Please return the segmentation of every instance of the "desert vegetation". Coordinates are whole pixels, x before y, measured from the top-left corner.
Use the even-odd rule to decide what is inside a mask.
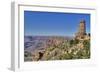
[[[38,42],[40,43],[36,45],[36,49],[33,51],[28,52],[30,51],[24,51],[24,58],[25,56],[24,60],[27,61],[40,61],[55,60],[64,60],[79,59],[86,59],[90,58],[90,39],[86,40],[85,39],[81,40],[75,39],[71,39],[69,40],[62,37],[58,38],[60,37],[54,37],[51,39],[52,38],[46,39],[45,43],[43,42]]]

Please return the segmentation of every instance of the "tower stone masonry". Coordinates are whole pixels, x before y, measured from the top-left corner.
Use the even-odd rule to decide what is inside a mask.
[[[86,25],[85,20],[81,20],[79,24],[78,32],[77,32],[75,37],[77,38],[75,39],[84,39],[84,38],[86,34]]]

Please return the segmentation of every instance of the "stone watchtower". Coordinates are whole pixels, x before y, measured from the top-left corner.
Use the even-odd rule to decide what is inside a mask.
[[[75,38],[78,39],[84,39],[84,38],[86,34],[86,25],[85,20],[81,20],[79,25],[78,32],[76,34]]]

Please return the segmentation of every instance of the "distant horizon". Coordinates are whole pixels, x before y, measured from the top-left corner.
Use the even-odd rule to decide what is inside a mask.
[[[26,36],[33,36],[31,37],[38,36],[48,36],[46,37],[51,36],[52,38],[52,36],[56,37],[54,36],[61,37],[73,37],[75,36],[70,36],[64,35],[66,36],[62,35],[23,35]]]
[[[83,18],[86,22],[86,33],[90,33],[90,14],[76,13],[67,13],[51,12],[47,12],[31,11],[24,11],[24,36],[69,36],[74,37],[76,32],[78,31],[79,23]]]

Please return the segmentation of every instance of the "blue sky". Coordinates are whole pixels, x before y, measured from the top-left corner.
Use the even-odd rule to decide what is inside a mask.
[[[78,28],[80,20],[84,19],[86,22],[86,32],[89,33],[90,33],[90,14],[74,13],[66,13],[50,12],[44,12],[28,11],[24,11],[24,35],[28,35],[27,36],[29,35],[34,36],[38,35],[47,36],[54,36],[52,35],[57,36],[74,36],[75,34],[78,30]]]

